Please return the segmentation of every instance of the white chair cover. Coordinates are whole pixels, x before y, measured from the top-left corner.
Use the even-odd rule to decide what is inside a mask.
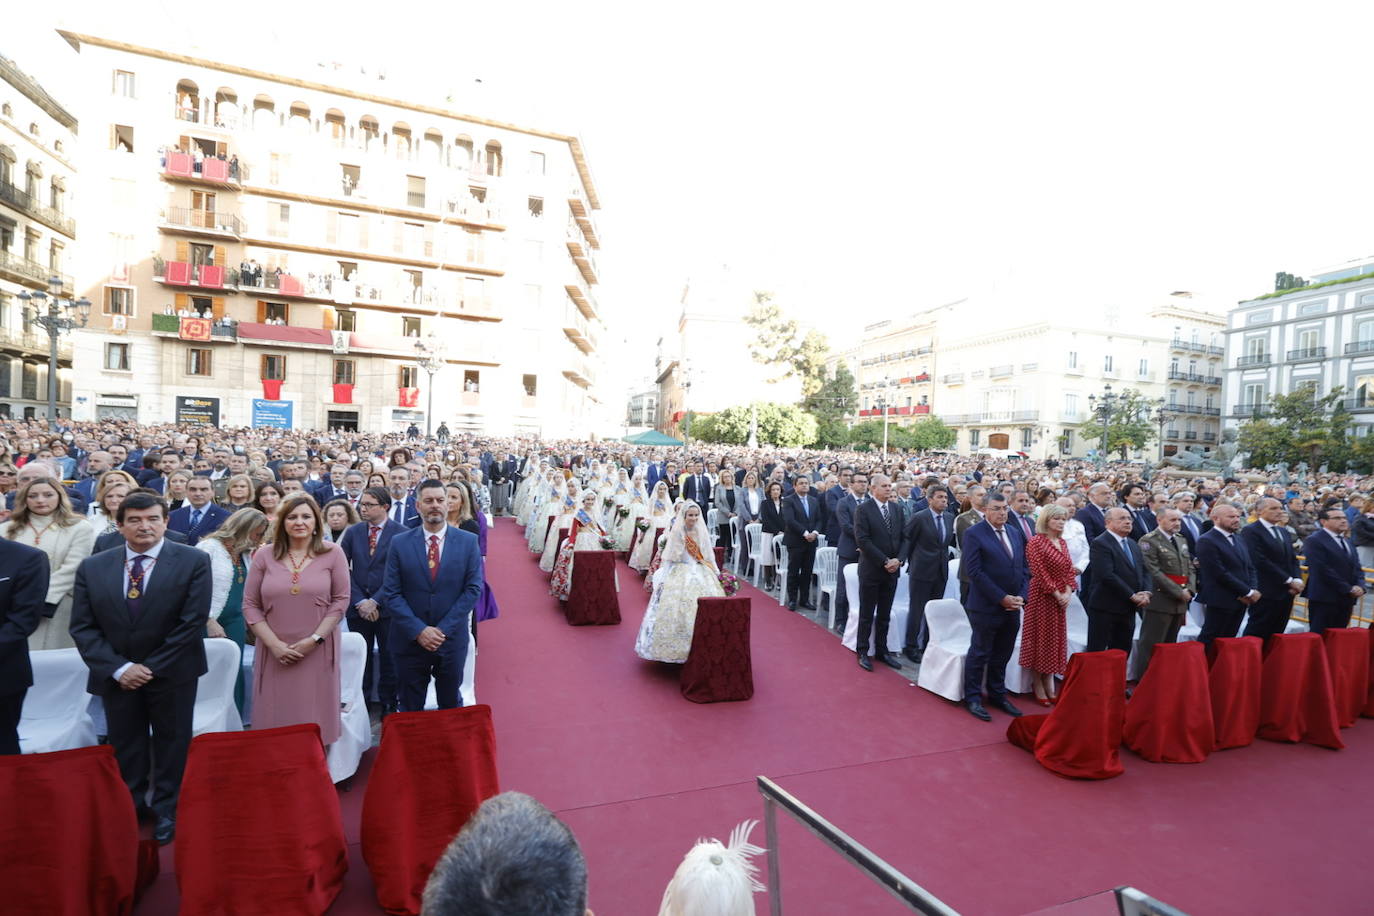
[[[958,601],[960,596],[959,571],[960,560],[956,558],[949,561],[949,573],[944,598]]]
[[[1066,622],[1068,651],[1070,655],[1080,652],[1086,651],[1088,621],[1085,607],[1081,604],[1080,595],[1076,592],[1071,595],[1069,603],[1066,609]]]
[[[96,744],[97,736],[89,711],[91,696],[85,691],[89,671],[76,648],[34,651],[30,653],[34,682],[25,695],[18,731],[21,753],[40,753],[77,748]]]
[[[786,599],[788,559],[788,550],[783,541],[783,535],[772,538],[772,548],[775,559],[776,580],[778,589],[778,602],[780,606],[786,606]],[[799,588],[804,587],[799,583]],[[802,596],[797,597],[802,601]]]
[[[925,611],[929,640],[923,655],[917,682],[919,686],[956,703],[963,700],[965,659],[971,644],[971,627],[964,609],[956,599],[941,599],[927,603]]]
[[[207,638],[204,642],[208,670],[198,679],[193,717],[193,737],[206,733],[242,730],[242,722],[234,700],[234,686],[239,673],[240,649],[231,639]]]
[[[341,636],[339,670],[340,676],[342,715],[342,728],[339,739],[327,747],[327,759],[332,781],[338,783],[356,773],[361,757],[372,744],[371,724],[363,692],[363,681],[366,665],[367,642],[359,633],[346,633]]]
[[[828,596],[829,626],[833,628],[835,613],[835,604],[838,585],[839,566],[837,548],[831,547],[823,547],[817,550],[815,566],[818,583],[818,591],[821,596]]]
[[[473,637],[469,625],[468,632],[468,644],[463,677],[460,687],[460,691],[462,702],[466,707],[476,704],[475,673],[477,645]],[[434,683],[431,679],[427,691],[425,709],[430,710],[438,708],[436,691]]]
[[[904,567],[899,578],[891,609],[886,652],[900,654],[904,644],[906,623],[909,611],[909,578]],[[849,612],[842,641],[844,646],[852,651],[856,651],[859,609],[858,563],[851,563],[844,566],[842,572],[845,578]]]

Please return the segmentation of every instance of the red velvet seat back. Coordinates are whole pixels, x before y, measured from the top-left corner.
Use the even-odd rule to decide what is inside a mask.
[[[1273,741],[1294,742],[1301,741],[1335,749],[1345,747],[1340,737],[1329,666],[1321,635],[1313,633],[1277,634],[1269,639],[1262,672],[1260,719],[1258,737]]]
[[[753,697],[752,662],[750,644],[750,599],[746,597],[698,598],[698,609],[689,656],[681,672],[680,688],[684,698],[699,703],[748,700]]]
[[[568,599],[564,605],[565,616],[569,625],[615,625],[621,622],[615,575],[615,553],[604,550],[575,550],[574,555],[572,585]]]
[[[1205,649],[1199,642],[1159,643],[1152,653],[1147,670],[1126,706],[1123,736],[1126,746],[1148,761],[1172,763],[1197,763],[1205,760],[1214,747],[1216,737],[1209,692],[1209,680]]]

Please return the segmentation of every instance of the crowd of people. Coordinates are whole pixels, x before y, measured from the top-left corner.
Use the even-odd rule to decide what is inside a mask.
[[[905,569],[909,608],[900,655],[918,665],[930,639],[924,608],[956,589],[972,629],[963,700],[971,715],[990,721],[988,706],[1018,716],[1002,676],[1017,642],[1038,703],[1052,705],[1069,653],[1066,616],[1079,603],[1088,617],[1087,650],[1136,648],[1146,664],[1153,645],[1177,639],[1191,605],[1202,610],[1201,641],[1243,633],[1267,638],[1288,628],[1296,597],[1305,595],[1310,629],[1347,626],[1366,586],[1362,567],[1374,560],[1374,480],[1325,471],[1304,479],[1155,472],[1138,464],[705,446],[672,450],[595,441],[419,435],[417,428],[395,433],[143,426],[111,420],[47,430],[34,421],[0,421],[0,563],[0,624],[11,638],[0,644],[0,753],[18,753],[17,731],[32,653],[75,646],[90,669],[88,691],[102,700],[108,736],[135,801],[156,821],[158,839],[170,840],[197,679],[206,669],[203,638],[255,644],[251,682],[236,685],[235,699],[256,727],[315,722],[326,745],[339,736],[339,648],[342,629],[360,633],[368,644],[365,692],[378,715],[423,708],[431,680],[439,707],[462,706],[461,677],[480,623],[500,614],[483,562],[490,519],[513,515],[560,599],[571,595],[578,550],[623,550],[652,594],[634,649],[642,658],[681,664],[690,646],[698,598],[726,594],[730,567],[753,572],[794,611],[816,609],[816,550],[835,547],[839,568],[832,610],[837,634],[855,617],[858,665],[902,667],[888,648],[892,601]],[[858,594],[848,594],[843,570],[856,563]]]

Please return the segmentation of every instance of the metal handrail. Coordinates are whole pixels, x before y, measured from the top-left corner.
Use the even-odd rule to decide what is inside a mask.
[[[757,776],[757,787],[763,799],[769,874],[770,912],[776,916],[782,914],[782,902],[776,812],[779,808],[885,889],[909,910],[933,916],[960,916],[957,912],[931,893],[894,868],[767,777]]]

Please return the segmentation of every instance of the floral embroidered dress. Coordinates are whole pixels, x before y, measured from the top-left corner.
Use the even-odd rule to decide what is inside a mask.
[[[635,532],[635,523],[646,515],[648,506],[648,498],[640,481],[636,486],[630,500],[624,508],[626,513],[623,518],[617,517],[611,530],[615,541],[615,551],[628,551]]]
[[[704,525],[698,525],[692,536],[675,535],[664,549],[664,561],[654,576],[654,590],[635,643],[635,653],[643,659],[674,663],[685,663],[690,650],[697,612],[697,599],[703,597],[724,597],[713,558],[703,553],[696,539],[704,533]]]
[[[588,513],[585,509],[579,509],[573,518],[569,535],[559,550],[551,578],[550,593],[562,601],[567,601],[571,591],[575,550],[603,550],[599,539],[606,534],[601,527]]]
[[[571,493],[564,498],[560,514],[549,528],[544,544],[539,565],[540,570],[550,573],[553,571],[560,543],[559,532],[572,526],[574,517],[578,510]]]

